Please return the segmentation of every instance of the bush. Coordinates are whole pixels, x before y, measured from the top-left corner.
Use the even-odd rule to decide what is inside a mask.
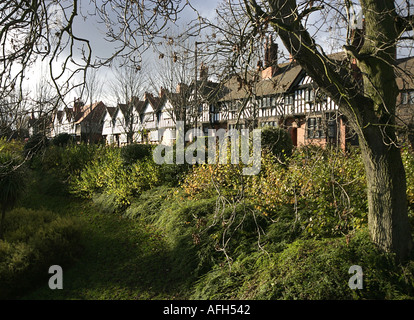
[[[57,146],[63,147],[69,144],[74,142],[74,137],[71,135],[67,133],[62,133],[52,138],[51,143],[52,145]]]
[[[341,235],[364,226],[367,222],[367,206],[366,185],[364,169],[360,155],[356,152],[345,153],[339,150],[326,150],[314,147],[297,149],[291,157],[288,164],[282,164],[274,161],[274,155],[265,152],[262,154],[260,174],[252,176],[242,176],[242,165],[224,164],[212,165],[206,164],[195,166],[187,175],[182,183],[182,187],[186,194],[195,199],[209,198],[218,194],[230,201],[238,201],[242,199],[263,215],[275,219],[279,219],[281,211],[285,212],[289,211],[291,221],[295,221],[294,231],[298,236],[301,232],[304,236],[319,237]]]
[[[10,141],[5,138],[0,138],[0,152],[7,152],[15,154],[22,154],[24,148],[24,144],[22,141],[16,140],[10,140]]]
[[[76,195],[84,198],[91,199],[95,194],[99,194],[103,197],[110,197],[114,202],[117,211],[123,211],[129,206],[133,198],[139,196],[142,192],[163,183],[160,174],[160,167],[149,158],[145,158],[134,163],[126,167],[122,159],[120,149],[114,148],[104,148],[100,154],[83,169],[78,176],[73,177],[70,182],[70,191]]]
[[[121,149],[121,156],[124,163],[128,166],[133,164],[139,160],[152,156],[152,154],[153,146],[148,144],[128,144],[130,145],[123,146]]]
[[[106,148],[101,155],[96,157],[88,163],[85,166],[80,172],[78,176],[73,177],[70,182],[71,192],[81,197],[87,198],[91,198],[94,192],[101,193],[117,185],[120,178],[121,180],[121,174],[123,170],[123,165],[119,150],[115,148]]]
[[[299,225],[305,236],[326,237],[345,234],[350,231],[363,227],[367,222],[367,203],[365,173],[361,159],[358,153],[345,153],[335,150],[324,150],[320,148],[304,148],[297,150],[286,167],[273,162],[271,158],[264,156],[262,160],[262,170],[260,174],[252,178],[246,192],[257,210],[275,219],[280,209],[290,205],[292,215]]]
[[[11,209],[14,207],[24,191],[26,186],[26,172],[23,160],[19,155],[6,151],[0,150],[0,212],[1,216],[0,221],[0,239],[3,239],[3,231],[5,220],[6,211]]]
[[[38,169],[45,171],[53,172],[61,180],[66,182],[70,179],[79,175],[84,168],[94,160],[105,155],[105,151],[106,149],[98,145],[74,144],[69,144],[65,146],[60,146],[52,145],[48,147],[42,157],[37,157]]]
[[[55,214],[48,211],[39,210],[38,211],[20,208],[12,211],[5,226],[5,240],[0,242],[0,299],[6,299],[15,298],[32,288],[41,281],[47,281],[49,267],[56,264],[63,266],[73,261],[80,253],[81,248],[80,244],[81,232],[80,224],[72,218],[66,217],[60,217]]]
[[[46,149],[46,148],[49,144],[49,142],[46,136],[42,134],[36,134],[32,136],[28,139],[28,140],[24,146],[24,150],[23,150],[25,158],[26,157],[32,157],[35,155],[39,154]]]
[[[283,163],[289,158],[291,157],[293,150],[294,146],[291,138],[287,131],[283,129],[270,126],[262,127],[261,134],[261,143],[262,149],[266,149],[272,153],[277,159]]]

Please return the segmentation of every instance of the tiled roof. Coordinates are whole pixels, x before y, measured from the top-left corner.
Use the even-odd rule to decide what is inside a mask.
[[[266,79],[261,79],[261,74],[257,72],[251,72],[244,76],[234,76],[224,82],[221,88],[222,92],[221,101],[228,101],[238,99],[248,98],[252,91],[258,96],[274,95],[275,94],[283,93],[289,90],[295,81],[301,73],[303,69],[298,65],[293,63],[291,64],[286,64],[282,66],[279,65],[272,78]]]
[[[86,105],[82,107],[80,112],[76,115],[75,120],[75,124],[78,124],[86,120],[89,121],[93,122],[97,122],[101,120],[106,108],[105,104],[101,101],[95,103],[91,105]]]

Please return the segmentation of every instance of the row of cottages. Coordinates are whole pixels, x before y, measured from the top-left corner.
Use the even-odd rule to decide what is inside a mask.
[[[77,99],[74,102],[72,107],[66,106],[63,110],[59,110],[53,114],[53,124],[51,127],[50,137],[54,137],[60,134],[65,133],[69,134],[74,137],[76,141],[90,143],[98,143],[102,141],[102,119],[108,107],[101,101],[86,106],[81,100]]]
[[[158,143],[158,130],[160,127],[160,120],[165,118],[160,117],[166,107],[164,97],[155,97],[149,93],[145,93],[143,100],[139,100],[137,97],[133,97],[127,104],[118,104],[116,108],[112,108],[108,107],[103,118],[103,124],[102,137],[106,144],[121,146],[134,142],[149,143]],[[171,116],[169,126],[173,127]]]
[[[121,146],[134,142],[145,143],[171,143],[175,138],[176,120],[185,121],[187,127],[198,128],[208,135],[208,129],[254,128],[268,126],[281,127],[289,131],[295,146],[314,144],[322,146],[334,145],[344,149],[347,144],[357,144],[357,137],[347,125],[346,118],[340,113],[337,106],[329,97],[322,93],[313,81],[295,61],[281,64],[277,63],[277,46],[270,37],[266,43],[264,66],[243,76],[234,75],[219,84],[209,80],[207,68],[202,65],[200,69],[200,78],[189,85],[180,84],[174,93],[162,89],[157,98],[147,92],[141,100],[135,97],[125,104],[118,104],[116,108],[107,107],[101,102],[86,107],[76,100],[73,109],[66,109],[57,113],[56,118],[55,133],[64,132],[73,134],[83,141],[103,141],[107,144]],[[414,100],[414,86],[410,75],[414,70],[414,58],[400,59],[397,64],[398,82],[401,92],[397,117],[399,124],[414,126],[413,110]],[[330,55],[331,60],[339,63],[346,58],[344,52]]]
[[[357,136],[347,123],[346,117],[341,114],[335,102],[321,91],[316,84],[295,61],[281,64],[277,64],[277,46],[270,37],[265,49],[265,62],[264,67],[259,66],[257,70],[241,76],[232,76],[220,85],[212,83],[205,78],[200,80],[196,98],[193,88],[190,98],[190,103],[197,99],[196,116],[192,121],[193,125],[203,130],[206,135],[210,129],[254,128],[268,126],[282,127],[288,131],[295,146],[314,145],[322,146],[333,145],[345,149],[347,145],[355,145],[359,142]],[[398,106],[396,118],[398,127],[414,129],[414,83],[413,79],[414,71],[414,57],[397,60],[396,66],[397,82],[401,93],[397,102]],[[340,64],[347,58],[344,52],[329,55],[332,62]],[[409,135],[410,142],[414,147],[414,136]]]

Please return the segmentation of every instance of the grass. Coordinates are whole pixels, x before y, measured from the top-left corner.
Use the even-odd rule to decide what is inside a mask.
[[[79,218],[83,226],[82,242],[83,254],[69,267],[63,269],[63,290],[50,290],[47,281],[21,298],[39,300],[135,300],[240,299],[369,299],[414,299],[414,260],[402,268],[389,262],[387,257],[378,253],[365,233],[359,233],[348,241],[343,237],[332,239],[292,239],[288,240],[282,235],[291,233],[291,226],[280,221],[271,225],[265,238],[265,247],[269,252],[253,250],[249,244],[251,239],[242,234],[249,234],[248,230],[243,230],[235,244],[234,259],[231,271],[217,259],[213,264],[212,269],[208,268],[194,278],[192,260],[193,256],[191,234],[197,227],[192,225],[190,218],[195,215],[199,218],[211,216],[212,200],[194,201],[169,201],[165,195],[166,188],[157,188],[147,192],[123,215],[110,213],[91,201],[83,201],[68,196],[63,185],[59,186],[52,177],[39,175],[32,180],[36,188],[32,187],[21,205],[33,209],[44,209]],[[348,267],[355,264],[364,266],[365,291],[351,292],[347,285],[349,277]],[[206,246],[216,238],[213,229],[213,233],[205,235]],[[203,254],[204,246],[197,246],[197,254]],[[205,251],[206,258],[212,258],[212,251]]]
[[[26,294],[21,298],[26,299],[69,300],[73,299],[98,300],[165,299],[186,299],[186,289],[184,284],[174,276],[169,274],[171,258],[163,240],[155,231],[139,222],[116,215],[101,212],[90,202],[81,201],[67,196],[64,191],[50,194],[41,187],[31,189],[22,204],[27,207],[57,210],[63,215],[69,214],[79,217],[84,226],[82,243],[83,247],[83,253],[71,267],[63,270],[63,290],[50,290],[47,283],[42,284],[32,292]],[[37,185],[44,185],[46,178],[38,178]]]

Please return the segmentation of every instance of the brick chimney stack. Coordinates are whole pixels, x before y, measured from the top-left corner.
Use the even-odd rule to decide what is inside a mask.
[[[278,46],[277,44],[273,42],[273,38],[271,34],[266,38],[265,49],[265,68],[271,67],[272,66],[276,66],[278,61],[277,60],[277,54]]]
[[[268,79],[272,78],[278,67],[278,61],[277,56],[278,46],[277,44],[273,42],[273,38],[271,34],[266,38],[265,47],[265,51],[264,70],[262,70],[262,79]]]
[[[208,76],[208,67],[203,63],[201,63],[200,70],[200,79],[203,80],[207,80]]]
[[[159,91],[159,97],[163,97],[166,93],[166,89],[162,87],[161,87]]]
[[[182,94],[186,93],[187,89],[188,91],[188,87],[187,85],[183,83],[179,83],[176,88],[176,93],[180,93]]]
[[[81,110],[84,104],[80,99],[81,98],[75,98],[74,101],[74,107],[73,109],[75,114],[77,114],[81,113]]]

